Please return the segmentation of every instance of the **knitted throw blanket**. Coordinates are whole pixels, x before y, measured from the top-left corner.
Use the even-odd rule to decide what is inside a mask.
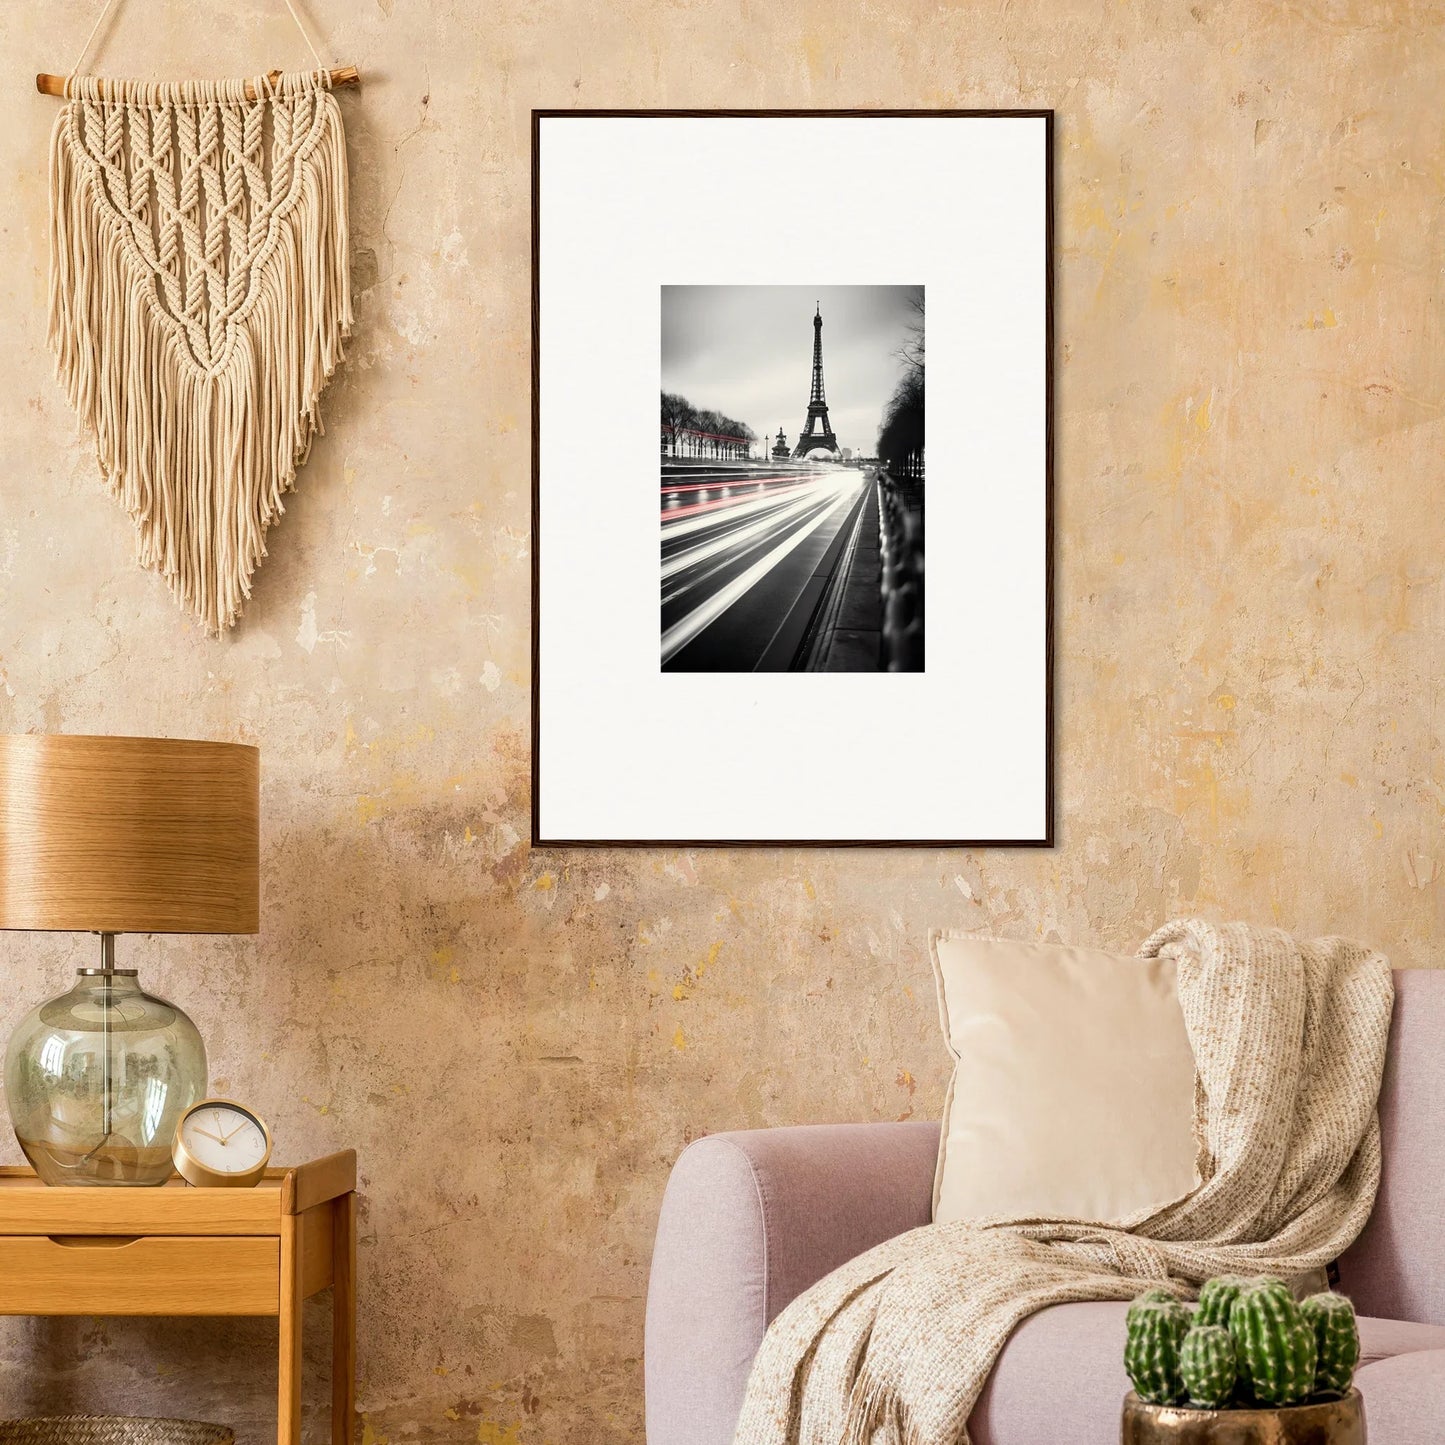
[[[1201,1184],[1178,1201],[1117,1222],[992,1220],[927,1226],[886,1242],[835,1271],[787,1307],[770,1327],[753,1368],[734,1445],[966,1445],[969,1414],[1011,1329],[1033,1312],[1064,1301],[1128,1300],[1149,1286],[1173,1286],[1183,1298],[1218,1273],[1296,1274],[1325,1266],[1352,1242],[1369,1218],[1381,1170],[1376,1104],[1394,998],[1389,963],[1381,954],[1337,938],[1300,942],[1279,931],[1183,920],[1156,931],[1140,951],[1176,960],[1179,994],[1196,1063],[1195,1127]]]

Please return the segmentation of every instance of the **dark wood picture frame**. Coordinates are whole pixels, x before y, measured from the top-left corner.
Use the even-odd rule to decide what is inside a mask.
[[[1044,109],[533,109],[531,124],[531,714],[531,844],[533,848],[887,848],[1051,848],[1055,845],[1054,702],[1054,640],[1055,582],[1054,559],[1054,110]],[[541,575],[540,474],[540,198],[542,121],[563,118],[601,119],[612,118],[1023,118],[1044,120],[1044,314],[1045,336],[1044,393],[1044,530],[1045,722],[1044,831],[1042,837],[1026,839],[566,839],[541,836],[540,619]]]

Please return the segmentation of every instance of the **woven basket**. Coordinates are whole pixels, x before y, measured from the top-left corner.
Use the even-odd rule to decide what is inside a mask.
[[[234,1445],[234,1432],[228,1426],[176,1419],[76,1415],[0,1421],[0,1445]]]

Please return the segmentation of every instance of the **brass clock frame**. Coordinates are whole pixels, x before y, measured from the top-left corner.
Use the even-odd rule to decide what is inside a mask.
[[[249,1188],[258,1184],[263,1178],[273,1147],[273,1139],[267,1123],[252,1107],[239,1101],[221,1097],[212,1097],[200,1101],[186,1109],[178,1121],[172,1147],[172,1157],[176,1170],[187,1183],[195,1187]],[[261,1130],[265,1141],[265,1149],[259,1162],[247,1170],[237,1173],[226,1173],[212,1169],[193,1156],[183,1142],[183,1128],[192,1115],[205,1109],[218,1107],[239,1111],[255,1122]]]

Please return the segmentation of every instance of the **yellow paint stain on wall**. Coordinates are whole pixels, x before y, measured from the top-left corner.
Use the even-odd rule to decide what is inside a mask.
[[[688,1045],[688,1041],[681,1025],[678,1025],[675,1029],[672,1040],[672,1047],[679,1052],[685,1051]]]
[[[449,945],[442,945],[432,950],[431,961],[433,975],[443,979],[450,984],[458,984],[461,980],[461,975],[458,967],[454,961],[455,950]]]
[[[355,807],[355,815],[359,823],[364,826],[374,821],[384,813],[415,802],[421,797],[423,790],[417,775],[412,772],[399,772],[393,774],[388,787],[383,793],[359,795]]]
[[[684,1001],[691,996],[700,980],[716,962],[722,946],[722,940],[716,940],[710,947],[705,957],[694,966],[684,970],[681,979],[673,985],[672,994],[675,1001]],[[649,980],[656,976],[649,974]]]
[[[556,886],[556,876],[552,871],[542,873],[534,882],[532,886],[535,891],[546,892],[553,890]]]
[[[461,584],[463,596],[468,601],[475,600],[481,596],[486,577],[485,571],[480,566],[454,566],[447,569],[452,577]]]
[[[479,1422],[476,1437],[477,1445],[520,1445],[520,1424],[505,1426],[492,1422]]]
[[[825,66],[832,52],[832,47],[828,40],[829,27],[820,24],[816,26],[810,25],[804,29],[802,37],[804,56],[811,79],[815,84],[823,79]]]
[[[1162,409],[1161,428],[1165,441],[1164,475],[1176,486],[1180,480],[1187,461],[1201,452],[1211,427],[1213,388],[1202,398],[1193,391],[1176,394]]]
[[[1212,832],[1217,831],[1220,818],[1220,793],[1218,777],[1210,757],[1184,751],[1177,759],[1173,779],[1173,787],[1176,811],[1182,816],[1203,814]]]

